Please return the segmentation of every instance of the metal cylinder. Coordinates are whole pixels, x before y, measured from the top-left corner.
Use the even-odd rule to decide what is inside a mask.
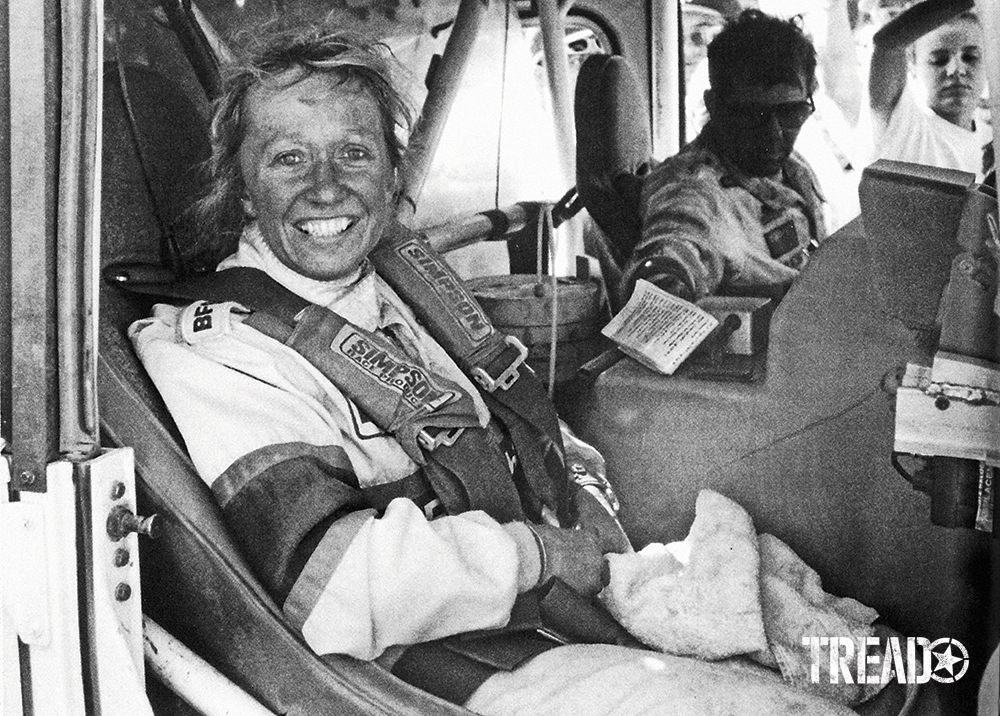
[[[198,711],[206,716],[275,716],[271,712],[163,629],[154,621],[144,616],[143,623],[146,662],[152,671],[165,685]]]
[[[983,42],[982,50],[984,55],[988,86],[992,89],[989,93],[989,104],[991,111],[993,128],[1000,126],[1000,89],[1000,55],[1000,46],[995,42]],[[1000,0],[975,0],[979,18],[983,28],[985,38],[995,38],[1000,36]],[[1000,132],[993,131],[993,144],[995,156],[1000,156]]]
[[[681,113],[677,109],[677,99],[683,95],[681,81],[683,67],[681,62],[682,50],[680,43],[681,30],[679,0],[666,0],[651,4],[652,43],[651,54],[652,76],[650,90],[652,94],[652,136],[654,157],[670,156],[678,151],[682,143]]]
[[[506,207],[480,212],[471,216],[466,216],[447,223],[426,228],[422,230],[432,246],[440,252],[444,253],[485,240],[498,240],[507,234],[521,230],[525,227],[529,218],[529,211],[525,204],[515,204]]]
[[[947,527],[975,528],[978,509],[979,485],[979,463],[973,460],[943,457],[934,457],[932,461],[934,477],[930,490],[931,502],[931,522],[936,525]]]
[[[570,86],[568,61],[564,42],[565,32],[561,14],[556,0],[538,0],[537,6],[542,36],[546,70],[552,102],[560,164],[565,186],[572,186],[575,182],[575,129],[573,117],[573,91]]]
[[[398,219],[406,225],[410,224],[432,161],[470,58],[481,23],[489,4],[488,0],[461,0],[456,18],[440,61],[430,78],[429,90],[418,120],[410,137],[404,171],[404,192],[409,201],[401,202]]]
[[[990,216],[996,216],[997,200],[975,185],[968,188],[956,238],[960,250],[953,260],[949,281],[943,294],[940,314],[941,332],[938,345],[939,351],[995,363],[1000,361],[998,345],[998,324],[1000,320],[993,310],[997,295],[997,261],[988,248],[987,239],[990,235]],[[932,461],[934,479],[931,486],[931,522],[940,526],[976,528],[980,493],[980,463],[974,460],[936,456]],[[945,399],[937,407],[943,411],[949,407]]]

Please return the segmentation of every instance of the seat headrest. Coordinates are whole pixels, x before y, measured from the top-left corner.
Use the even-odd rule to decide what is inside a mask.
[[[210,154],[208,120],[179,84],[147,67],[107,63],[104,69],[104,128],[102,190],[102,265],[123,261],[160,262],[164,225],[175,229],[178,218],[203,187],[199,166]]]
[[[577,143],[577,190],[583,203],[597,224],[611,241],[610,251],[619,265],[626,260],[638,240],[641,223],[639,208],[641,178],[653,165],[648,109],[635,75],[623,57],[610,55],[590,55],[581,65],[575,88],[575,120]]]

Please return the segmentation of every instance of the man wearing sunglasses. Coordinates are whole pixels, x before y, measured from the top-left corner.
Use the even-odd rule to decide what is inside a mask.
[[[798,25],[749,9],[727,25],[708,47],[710,86],[704,96],[710,119],[697,138],[645,177],[642,194],[642,234],[624,273],[625,299],[639,278],[646,279],[671,293],[693,301],[715,294],[781,296],[807,260],[808,254],[826,236],[822,201],[813,172],[792,149],[802,126],[814,111],[812,96],[815,86],[816,52]]]

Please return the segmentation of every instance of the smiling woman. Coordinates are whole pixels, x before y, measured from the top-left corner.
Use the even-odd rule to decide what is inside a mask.
[[[315,27],[293,31],[272,41],[292,50],[260,51],[259,66],[235,65],[213,123],[213,152],[209,167],[212,182],[209,191],[194,209],[198,224],[209,228],[201,233],[211,241],[231,227],[221,225],[240,213],[279,259],[306,276],[322,280],[347,277],[356,272],[382,232],[392,212],[399,189],[397,172],[402,156],[401,138],[410,128],[411,113],[406,101],[389,81],[391,66],[382,54],[354,49],[361,42],[347,36],[327,35]],[[291,51],[306,46],[311,54]]]
[[[265,85],[258,85],[248,94],[245,104],[245,120],[250,127],[238,155],[247,193],[242,202],[248,217],[255,218],[264,241],[282,263],[310,278],[327,281],[356,279],[365,258],[377,243],[392,213],[398,182],[390,153],[385,144],[380,111],[370,92],[354,81],[331,75],[304,75],[301,71],[287,70]]]
[[[391,83],[384,46],[314,26],[291,35],[269,37],[265,46],[226,79],[213,124],[213,188],[198,207],[202,215],[236,204],[244,211],[239,247],[208,277],[181,294],[190,299],[227,298],[222,304],[200,300],[183,307],[161,305],[129,330],[137,352],[174,418],[201,478],[211,487],[250,564],[292,624],[316,652],[395,662],[403,645],[432,643],[399,662],[399,676],[460,704],[490,673],[470,660],[457,682],[430,679],[418,666],[445,648],[437,641],[467,631],[503,629],[519,596],[554,577],[583,594],[595,594],[608,581],[604,552],[626,549],[627,539],[612,515],[574,482],[566,467],[558,419],[531,371],[517,371],[524,356],[492,328],[449,267],[425,242],[391,221],[399,189],[397,128],[405,126],[406,111]],[[509,668],[558,642],[527,636]],[[509,392],[502,415],[493,415],[473,379],[489,391]],[[442,329],[442,317],[460,325]]]

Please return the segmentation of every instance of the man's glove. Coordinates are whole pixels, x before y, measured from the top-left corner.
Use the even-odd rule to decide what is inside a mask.
[[[639,279],[646,280],[667,292],[690,302],[695,302],[695,293],[693,288],[685,277],[685,273],[682,268],[677,262],[662,256],[657,256],[648,259],[641,264],[632,275],[632,286]]]

